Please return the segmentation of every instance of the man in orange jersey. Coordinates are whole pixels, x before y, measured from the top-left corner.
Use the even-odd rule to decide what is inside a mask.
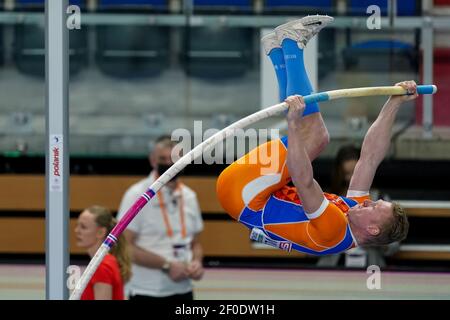
[[[264,48],[274,64],[279,82],[280,100],[285,96],[290,108],[287,115],[288,136],[261,145],[225,169],[218,178],[217,192],[220,203],[231,216],[252,230],[250,238],[288,251],[292,249],[314,255],[336,254],[361,245],[383,245],[405,239],[409,226],[405,212],[399,204],[379,200],[370,201],[369,192],[376,170],[388,151],[393,123],[401,104],[417,97],[417,84],[413,81],[407,81],[396,84],[408,90],[409,96],[391,96],[366,134],[359,159],[352,177],[347,195],[343,196],[325,193],[314,179],[311,163],[329,143],[329,135],[317,104],[305,104],[301,95],[311,94],[312,90],[303,62],[303,50],[310,39],[333,19],[327,16],[309,16],[280,26],[262,39]],[[269,163],[261,161],[261,155],[269,155]]]

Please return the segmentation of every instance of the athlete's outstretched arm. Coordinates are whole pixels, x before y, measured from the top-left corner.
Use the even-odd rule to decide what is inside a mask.
[[[405,81],[396,84],[406,89],[413,94],[406,96],[391,96],[385,104],[382,109],[376,120],[369,129],[364,139],[359,160],[356,166],[349,186],[349,190],[360,191],[369,191],[373,181],[377,168],[384,158],[389,148],[391,140],[392,128],[398,111],[402,103],[417,98],[417,84],[413,81]]]
[[[286,101],[289,105],[289,109],[287,117],[288,125],[288,137],[289,141],[288,148],[287,165],[293,182],[296,187],[304,209],[308,213],[312,213],[317,211],[321,206],[324,200],[323,192],[320,186],[314,179],[311,161],[305,148],[304,138],[301,134],[305,119],[302,115],[305,108],[304,99],[297,95],[288,97]]]

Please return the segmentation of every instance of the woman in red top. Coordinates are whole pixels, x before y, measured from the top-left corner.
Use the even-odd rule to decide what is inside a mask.
[[[115,246],[111,249],[111,253],[106,256],[92,277],[81,297],[81,300],[124,300],[124,285],[129,279],[131,275],[131,264],[124,237],[119,237],[118,241]],[[110,232],[116,224],[116,220],[112,215],[108,209],[98,206],[93,206],[80,213],[75,231],[78,246],[85,249],[91,258],[93,257],[105,238]]]

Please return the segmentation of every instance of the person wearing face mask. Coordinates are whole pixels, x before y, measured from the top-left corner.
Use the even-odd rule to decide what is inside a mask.
[[[360,155],[360,150],[352,145],[345,145],[339,149],[334,161],[332,174],[331,181],[331,187],[329,192],[335,194],[346,194],[348,190],[349,184],[358,160]]]
[[[128,226],[124,233],[130,245],[132,264],[132,276],[125,289],[130,300],[162,300],[166,299],[187,300],[194,300],[192,280],[200,280],[204,275],[202,246],[199,241],[199,235],[203,229],[203,223],[197,197],[194,191],[183,184],[176,176],[161,189],[155,198],[147,204]],[[173,164],[172,157],[172,150],[176,144],[169,136],[161,136],[156,140],[152,151],[149,155],[149,161],[153,169],[148,177],[131,186],[126,192],[121,202],[118,213],[119,220],[149,186]]]

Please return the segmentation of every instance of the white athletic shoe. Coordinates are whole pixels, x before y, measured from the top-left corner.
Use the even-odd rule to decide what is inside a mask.
[[[285,38],[291,39],[296,41],[301,49],[305,48],[309,40],[313,37],[318,33],[325,27],[334,20],[334,18],[326,15],[316,15],[314,16],[307,16],[300,19],[288,22],[275,28],[275,32],[280,44]]]
[[[267,56],[274,48],[281,48],[281,45],[275,32],[270,32],[270,33],[262,37],[261,40],[262,45]]]

